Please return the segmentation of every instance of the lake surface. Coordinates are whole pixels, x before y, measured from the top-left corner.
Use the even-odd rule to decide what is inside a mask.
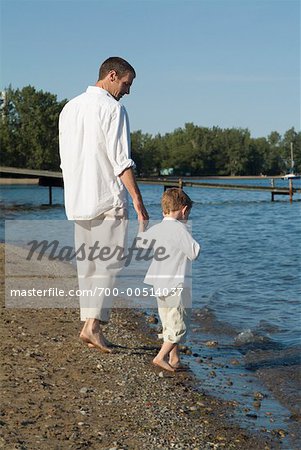
[[[190,365],[199,378],[201,390],[235,401],[237,407],[233,417],[243,425],[256,430],[266,430],[271,433],[280,428],[289,434],[288,438],[283,440],[283,448],[297,448],[297,422],[301,410],[300,387],[300,363],[301,285],[300,274],[301,252],[300,228],[301,223],[300,206],[300,194],[294,196],[294,201],[290,204],[287,196],[277,196],[273,203],[269,192],[235,191],[216,189],[184,188],[194,202],[190,218],[192,222],[193,236],[201,243],[202,251],[199,259],[193,263],[193,295],[194,311],[192,329],[189,342],[194,355],[186,358]],[[63,204],[63,189],[53,188],[53,207],[41,205],[48,202],[48,189],[36,186],[1,186],[6,220],[65,220]],[[142,194],[151,219],[161,220],[160,198],[163,190],[162,186],[140,185]],[[269,179],[240,181],[240,183],[269,186]],[[276,180],[277,186],[288,186],[286,181]],[[4,241],[4,226],[2,222],[0,239]],[[256,405],[256,392],[263,396]],[[130,217],[135,218],[135,213],[131,207]],[[300,187],[300,181],[294,183],[294,187]],[[237,180],[230,180],[228,184],[235,184]]]

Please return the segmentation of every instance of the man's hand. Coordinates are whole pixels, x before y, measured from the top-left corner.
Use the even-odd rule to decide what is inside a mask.
[[[142,231],[143,231],[147,228],[149,217],[149,216],[143,203],[142,198],[141,200],[137,200],[133,201],[133,205],[137,213],[139,224],[139,232]]]
[[[148,220],[149,216],[143,203],[142,198],[135,198],[137,199],[133,199],[133,205],[137,214],[139,222],[140,221]]]
[[[130,167],[121,174],[119,176],[122,182],[128,191],[132,199],[134,207],[138,217],[138,221],[144,223],[144,230],[147,226],[148,220],[149,220],[149,216],[143,203],[142,197],[134,175],[133,169]]]

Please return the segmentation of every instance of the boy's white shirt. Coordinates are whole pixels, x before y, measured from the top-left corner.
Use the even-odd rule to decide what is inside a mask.
[[[187,226],[176,219],[168,217],[165,217],[160,223],[153,226],[147,230],[138,234],[137,239],[137,247],[148,249],[153,243],[154,254],[159,247],[165,248],[165,253],[159,256],[160,259],[168,255],[168,259],[160,260],[153,259],[144,279],[145,283],[153,286],[155,291],[162,292],[163,289],[170,291],[175,288],[182,282],[184,287],[189,287],[191,280],[191,262],[197,258],[200,252],[200,246],[198,242],[194,240],[187,228]]]

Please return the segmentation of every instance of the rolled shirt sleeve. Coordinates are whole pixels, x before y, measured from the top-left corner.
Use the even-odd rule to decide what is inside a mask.
[[[130,157],[131,148],[130,139],[130,131],[128,117],[127,113],[124,107],[118,104],[114,111],[111,115],[107,123],[106,137],[107,151],[108,157],[112,165],[115,176],[119,176],[123,171],[131,167],[135,167],[135,163]]]

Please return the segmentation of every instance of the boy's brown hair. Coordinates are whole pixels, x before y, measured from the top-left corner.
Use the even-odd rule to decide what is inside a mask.
[[[161,201],[162,209],[164,214],[168,214],[173,211],[177,211],[186,206],[190,209],[192,208],[193,202],[187,194],[180,188],[168,188],[164,193]]]

